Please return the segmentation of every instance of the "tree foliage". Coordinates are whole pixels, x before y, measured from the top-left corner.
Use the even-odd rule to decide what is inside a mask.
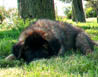
[[[72,12],[72,7],[68,6],[70,7],[65,7],[64,10],[64,14],[67,15],[71,10]]]
[[[7,12],[5,8],[4,7],[0,7],[0,24],[2,24],[2,23],[5,18],[7,14]]]
[[[85,0],[88,1],[91,6],[95,7],[96,10],[98,7],[98,0]]]
[[[87,19],[89,17],[96,17],[96,13],[94,9],[95,8],[90,7],[88,8],[86,8],[86,15]]]

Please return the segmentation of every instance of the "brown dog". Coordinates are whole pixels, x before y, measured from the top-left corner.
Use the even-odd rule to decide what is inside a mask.
[[[75,27],[70,24],[62,22],[49,20],[47,19],[41,19],[37,21],[26,28],[20,35],[18,43],[17,43],[13,46],[13,50],[12,52],[16,58],[17,59],[21,59],[22,57],[25,61],[29,62],[36,58],[48,58],[52,56],[57,55],[63,54],[67,51],[71,49],[75,49],[76,50],[78,49],[84,54],[88,53],[93,52],[95,43],[94,43],[82,29]]]

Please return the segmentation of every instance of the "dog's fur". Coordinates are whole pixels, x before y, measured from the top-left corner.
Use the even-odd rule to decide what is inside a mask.
[[[59,55],[63,54],[67,51],[71,49],[75,49],[76,50],[78,49],[84,54],[88,53],[93,52],[94,48],[94,44],[93,42],[85,32],[81,29],[71,25],[71,24],[66,23],[62,22],[49,20],[45,19],[41,19],[37,21],[26,28],[21,34],[19,38],[19,39],[18,43],[13,46],[13,50],[12,52],[15,56],[18,59],[22,58],[26,61],[29,62],[36,58],[48,58],[55,55]]]

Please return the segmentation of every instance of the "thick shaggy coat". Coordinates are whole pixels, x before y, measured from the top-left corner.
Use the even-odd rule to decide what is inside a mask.
[[[78,49],[84,54],[88,53],[93,51],[94,47],[94,43],[93,42],[84,31],[79,28],[76,27],[71,25],[71,24],[66,23],[57,21],[54,21],[46,19],[41,19],[37,21],[32,24],[25,29],[20,35],[18,43],[17,43],[13,46],[13,50],[12,52],[17,59],[21,59],[22,58],[27,62],[29,62],[37,58],[37,59],[42,58],[48,58],[55,55],[61,55],[65,53],[67,51],[71,49],[75,49],[76,50]]]

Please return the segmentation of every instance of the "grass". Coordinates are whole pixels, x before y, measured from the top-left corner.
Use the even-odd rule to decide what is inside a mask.
[[[17,21],[10,29],[9,25],[3,25],[5,24],[0,25],[0,77],[98,77],[98,47],[95,47],[95,51],[93,53],[86,56],[81,54],[81,53],[76,52],[76,54],[73,50],[66,52],[66,54],[62,57],[63,56],[53,57],[50,59],[43,59],[37,60],[32,62],[28,65],[23,62],[23,60],[19,61],[8,61],[4,60],[5,57],[11,53],[11,48],[14,43],[17,42],[18,38],[18,37],[21,32],[26,26],[29,22],[28,21],[24,24],[22,20],[20,21],[17,20]],[[63,19],[60,21],[65,21],[84,29],[91,37],[93,40],[98,41],[98,25],[95,20],[94,18],[92,19],[87,19],[87,23],[77,23],[73,22],[70,20]]]

